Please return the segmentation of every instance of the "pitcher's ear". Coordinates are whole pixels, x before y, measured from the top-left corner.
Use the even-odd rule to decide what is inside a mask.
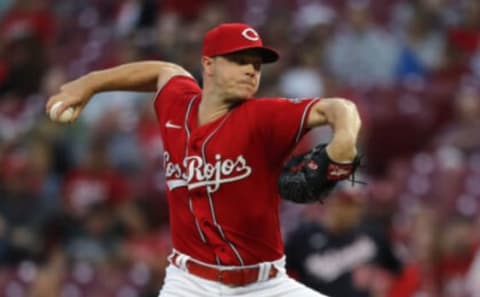
[[[201,59],[201,63],[205,74],[207,75],[211,75],[212,74],[212,70],[215,59],[215,58],[210,57],[206,56],[203,56]]]

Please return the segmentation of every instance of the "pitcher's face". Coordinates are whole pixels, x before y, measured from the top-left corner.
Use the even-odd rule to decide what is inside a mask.
[[[210,75],[214,85],[225,100],[244,100],[250,98],[252,98],[257,91],[259,86],[261,74],[261,58],[255,51],[247,50],[213,58],[203,57],[206,59],[212,59],[203,65],[209,69],[205,69],[206,75]]]

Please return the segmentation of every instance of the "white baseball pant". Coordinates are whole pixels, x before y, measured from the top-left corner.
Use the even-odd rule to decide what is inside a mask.
[[[222,283],[201,278],[189,273],[184,266],[180,268],[171,264],[167,267],[164,284],[160,292],[159,297],[216,297],[241,296],[245,297],[249,296],[260,297],[328,297],[311,289],[291,278],[285,273],[285,258],[271,263],[278,269],[279,273],[273,278],[264,281],[260,281],[243,286],[235,287],[223,284]]]

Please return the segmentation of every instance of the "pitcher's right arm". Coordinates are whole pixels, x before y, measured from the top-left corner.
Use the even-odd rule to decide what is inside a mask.
[[[145,61],[125,64],[108,69],[91,72],[74,80],[62,85],[59,92],[50,97],[46,105],[47,115],[53,106],[58,100],[63,102],[56,113],[60,114],[69,107],[74,107],[74,115],[72,121],[76,120],[85,106],[94,95],[101,92],[110,91],[127,91],[150,92],[155,92],[163,87],[166,82],[172,77],[177,75],[190,76],[192,75],[179,65],[173,63],[157,61]]]

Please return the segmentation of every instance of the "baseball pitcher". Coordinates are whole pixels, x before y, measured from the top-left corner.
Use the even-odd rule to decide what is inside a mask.
[[[77,119],[83,108],[94,94],[105,91],[120,90],[156,92],[153,103],[164,144],[164,156],[171,231],[174,249],[169,257],[170,262],[160,296],[206,296],[323,296],[288,277],[285,272],[285,259],[278,212],[280,197],[301,203],[323,200],[336,182],[349,177],[357,164],[356,142],[361,123],[356,107],[350,101],[340,98],[317,99],[254,98],[260,82],[262,64],[275,62],[279,57],[276,51],[264,46],[258,33],[249,25],[238,23],[221,24],[206,33],[202,47],[203,89],[195,80],[192,75],[180,66],[172,63],[155,61],[136,62],[90,73],[62,86],[59,93],[51,97],[46,106],[47,113],[56,102],[63,102],[51,116],[54,121],[68,108],[73,108],[72,122]],[[284,163],[290,152],[309,129],[321,125],[330,125],[334,135],[329,143]]]

